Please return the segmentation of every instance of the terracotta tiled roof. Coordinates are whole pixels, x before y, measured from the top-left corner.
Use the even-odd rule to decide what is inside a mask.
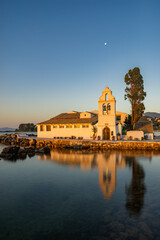
[[[147,119],[148,118],[144,116],[142,117],[136,122],[135,126],[135,130],[140,130],[144,132],[145,133],[153,133],[153,126],[152,122]]]
[[[77,113],[62,113],[46,121],[39,123],[37,124],[68,124],[85,123],[91,123],[95,121],[98,121],[98,115],[93,116],[95,117],[89,118],[80,118],[80,112],[75,112]]]

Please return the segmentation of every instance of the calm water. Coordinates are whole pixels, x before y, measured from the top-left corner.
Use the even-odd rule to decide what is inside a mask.
[[[138,239],[152,239],[156,240],[160,239],[160,155],[155,154],[110,152],[104,153],[89,154],[77,152],[61,152],[53,151],[50,156],[36,156],[14,162],[0,160],[0,239],[5,240],[24,240],[81,239]],[[4,147],[0,144],[0,151]]]

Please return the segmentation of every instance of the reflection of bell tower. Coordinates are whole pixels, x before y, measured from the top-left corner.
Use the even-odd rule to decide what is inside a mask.
[[[125,168],[126,164],[125,157],[124,159],[122,154],[118,154],[118,155],[114,152],[111,153],[107,153],[97,154],[97,158],[96,160],[99,172],[99,184],[102,191],[104,195],[107,199],[110,199],[112,195],[115,190],[116,186],[116,176],[117,170]]]
[[[109,199],[112,195],[115,189],[116,185],[116,153],[112,153],[111,155],[110,152],[107,156],[107,154],[102,154],[97,156],[97,163],[99,171],[99,183],[103,193],[106,198]]]
[[[116,102],[115,98],[112,94],[111,90],[107,87],[103,90],[102,94],[99,99],[98,104],[98,136],[101,136],[101,139],[105,139],[106,140],[111,139],[112,136],[115,136],[116,139]]]

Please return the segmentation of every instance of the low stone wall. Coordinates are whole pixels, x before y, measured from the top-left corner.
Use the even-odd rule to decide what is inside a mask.
[[[160,142],[155,142],[135,141],[113,141],[115,142],[109,141],[83,141],[77,140],[79,141],[67,140],[37,140],[37,146],[41,147],[46,146],[50,147],[51,148],[59,148],[78,149],[89,149],[93,150],[100,149],[109,150],[107,149],[120,150],[160,150]]]
[[[61,139],[57,140],[40,139],[36,138],[20,138],[15,134],[6,134],[8,135],[4,135],[0,136],[0,143],[2,143],[8,145],[12,145],[25,147],[29,146],[33,148],[48,147],[51,149],[72,149],[83,150],[81,149],[96,150],[100,149],[106,150],[110,149],[117,150],[156,150],[160,151],[160,142],[152,141],[102,141],[98,141],[92,140],[88,141],[82,140],[65,140]]]

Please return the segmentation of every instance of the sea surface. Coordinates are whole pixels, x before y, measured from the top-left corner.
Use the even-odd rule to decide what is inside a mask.
[[[154,152],[122,152],[110,151],[103,153],[94,153],[66,151],[52,151],[50,155],[36,155],[31,158],[28,157],[23,160],[12,161],[0,160],[0,240],[31,240],[88,239],[94,240],[127,239],[151,239],[156,240],[160,239],[160,153]],[[0,151],[6,146],[0,144]]]

